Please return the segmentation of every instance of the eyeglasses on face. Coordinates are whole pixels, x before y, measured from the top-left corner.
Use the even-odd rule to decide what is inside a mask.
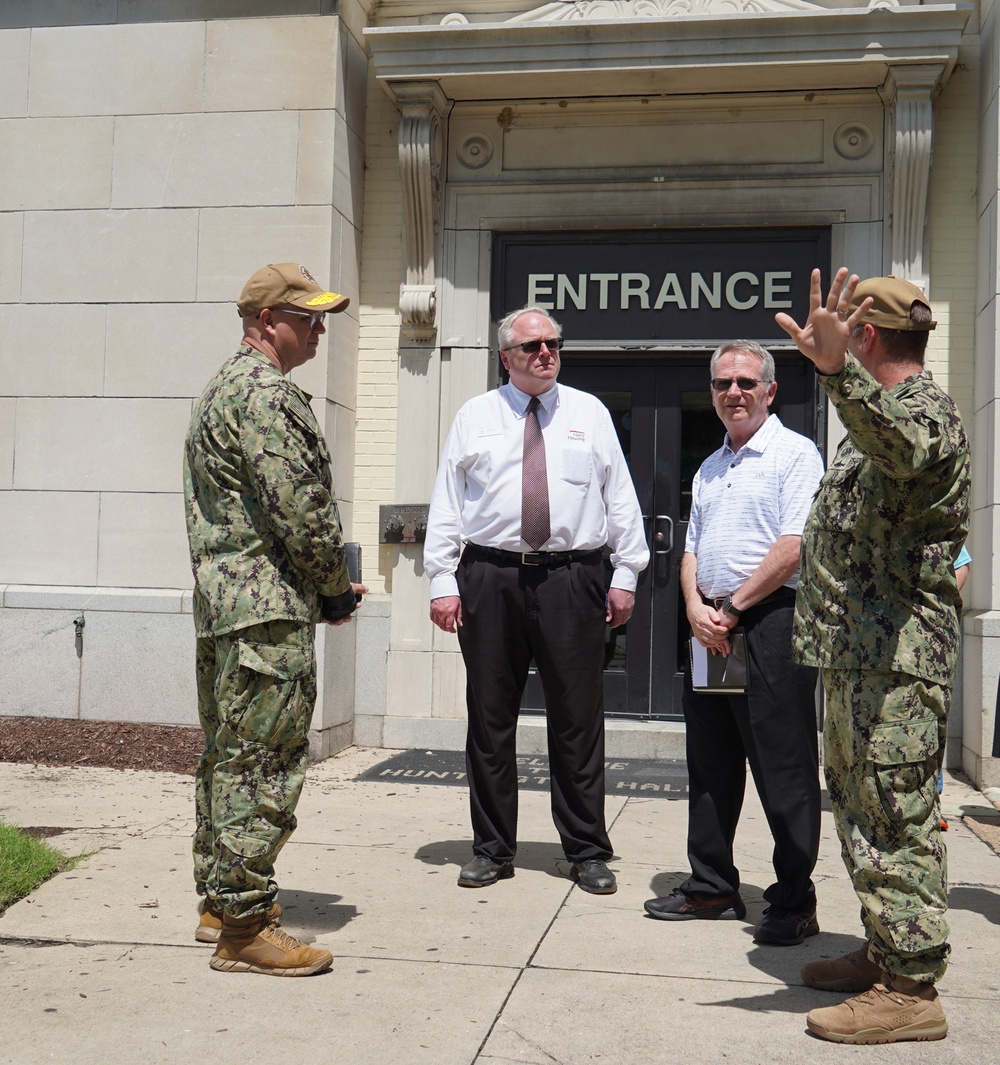
[[[551,351],[557,351],[564,345],[564,339],[559,337],[550,337],[552,338],[539,339],[528,341],[521,344],[511,344],[507,350],[512,350],[519,347],[526,355],[534,355],[539,353],[543,344]]]
[[[724,392],[729,391],[735,381],[736,384],[741,391],[748,392],[753,391],[759,384],[764,383],[762,380],[746,377],[739,377],[735,378],[713,378],[710,383],[713,390],[720,392]]]
[[[277,310],[284,313],[308,318],[310,330],[315,330],[318,325],[324,324],[327,311],[316,311],[312,312],[283,308],[278,308]]]

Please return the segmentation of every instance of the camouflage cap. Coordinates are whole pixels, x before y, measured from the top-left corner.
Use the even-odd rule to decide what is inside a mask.
[[[290,305],[312,311],[340,312],[346,309],[350,302],[348,297],[324,290],[305,267],[296,263],[280,263],[267,265],[254,273],[246,283],[237,302],[238,313],[242,317],[259,313],[262,309]]]
[[[913,320],[910,316],[914,303],[921,303],[930,310],[930,304],[922,291],[910,282],[893,276],[866,279],[858,284],[849,306],[848,314],[852,314],[868,296],[875,300],[860,321],[881,328],[904,331],[925,331],[934,329],[937,323],[931,320],[922,322]]]

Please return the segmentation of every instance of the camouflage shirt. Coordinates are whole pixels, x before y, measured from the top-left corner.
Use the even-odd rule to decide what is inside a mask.
[[[968,442],[956,406],[925,370],[886,391],[849,355],[846,367],[839,375],[818,376],[848,432],[821,482],[802,536],[802,567],[796,604],[793,649],[799,662],[829,668],[890,670],[948,684],[953,683],[959,636],[960,599],[952,568],[968,530],[970,483]]]
[[[217,635],[270,620],[285,619],[313,622],[347,615],[353,607],[337,503],[333,493],[329,451],[309,403],[310,397],[286,378],[263,354],[246,344],[224,364],[196,404],[186,438],[184,462],[185,511],[195,587],[194,616],[198,636]]]

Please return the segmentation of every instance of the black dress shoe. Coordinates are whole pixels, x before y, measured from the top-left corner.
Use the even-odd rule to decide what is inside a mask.
[[[651,917],[667,920],[694,920],[743,919],[746,914],[746,908],[738,892],[728,895],[706,896],[688,894],[678,887],[667,896],[651,899],[644,903],[644,908]]]
[[[577,882],[582,889],[592,894],[608,894],[615,893],[617,889],[617,884],[615,875],[603,860],[594,858],[572,863],[571,874],[572,879]]]
[[[764,910],[764,915],[754,934],[754,942],[760,944],[785,945],[798,945],[806,938],[820,933],[815,907],[808,911],[792,911],[772,905]]]
[[[458,885],[465,887],[480,887],[492,885],[499,880],[511,878],[515,875],[512,861],[495,861],[487,856],[477,855],[466,865],[461,869],[458,879]]]

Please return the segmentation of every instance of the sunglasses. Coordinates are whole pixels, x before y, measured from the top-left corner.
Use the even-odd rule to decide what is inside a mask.
[[[551,351],[557,351],[564,345],[564,339],[559,337],[552,337],[543,339],[533,340],[519,344],[511,345],[507,350],[512,350],[519,347],[526,355],[534,355],[539,353],[543,344]]]
[[[710,381],[712,389],[718,392],[724,392],[729,391],[735,381],[738,387],[741,391],[748,392],[752,391],[764,381],[748,377],[738,377],[736,378],[715,378]]]
[[[318,311],[312,312],[282,308],[278,308],[279,312],[309,318],[309,330],[315,330],[319,325],[324,324],[325,318],[327,312],[323,311]]]

